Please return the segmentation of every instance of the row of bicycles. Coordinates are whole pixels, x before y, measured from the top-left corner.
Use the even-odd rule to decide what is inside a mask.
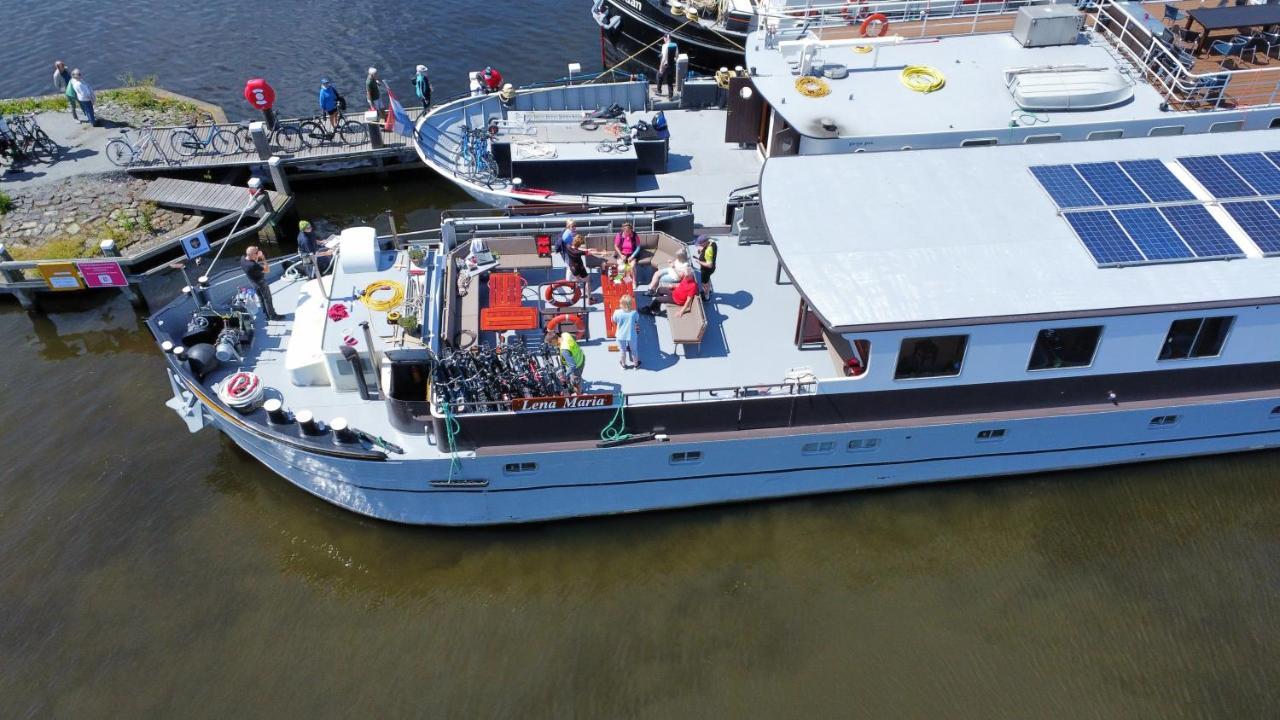
[[[31,162],[49,162],[55,158],[61,149],[40,126],[34,114],[18,114],[0,118],[0,157],[4,157],[11,166]]]
[[[507,181],[499,175],[497,163],[491,151],[491,139],[495,131],[493,128],[477,128],[463,127],[460,145],[458,173],[466,179],[486,186],[492,189],[495,185],[505,184]]]
[[[558,349],[545,344],[536,350],[529,349],[521,339],[493,348],[481,344],[462,350],[445,349],[437,359],[433,372],[432,385],[436,400],[448,403],[451,411],[456,414],[510,410],[513,398],[552,397],[571,394],[573,385]]]
[[[198,116],[200,121],[168,131],[167,142],[162,142],[156,128],[147,125],[133,133],[124,129],[120,137],[112,139],[106,147],[107,158],[115,165],[125,167],[140,164],[174,164],[198,155],[227,156],[252,153],[257,151],[247,121],[234,126],[218,125],[208,113]],[[336,128],[323,114],[309,119],[280,121],[269,134],[268,140],[273,149],[289,153],[326,145],[356,146],[368,141],[367,131],[361,123],[340,115]]]

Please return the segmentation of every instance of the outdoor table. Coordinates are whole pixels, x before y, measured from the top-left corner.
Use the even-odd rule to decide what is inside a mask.
[[[1193,23],[1198,24],[1204,29],[1195,52],[1200,55],[1208,45],[1211,33],[1217,30],[1231,29],[1235,33],[1239,28],[1253,26],[1265,27],[1280,24],[1280,5],[1249,5],[1247,6],[1211,7],[1201,7],[1189,10],[1186,27],[1189,31]]]

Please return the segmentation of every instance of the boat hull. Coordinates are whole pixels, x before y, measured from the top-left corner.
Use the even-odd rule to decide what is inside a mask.
[[[781,430],[793,434],[679,443],[648,443],[608,449],[583,448],[542,452],[464,454],[450,472],[450,459],[383,462],[334,458],[279,444],[213,412],[207,418],[244,450],[297,487],[331,503],[366,516],[399,523],[450,526],[525,523],[948,481],[1075,469],[1280,447],[1280,416],[1273,413],[1280,396],[1179,406],[1137,408],[998,421],[1006,431],[999,442],[975,441],[977,432],[994,427],[992,420],[895,426],[891,428],[809,433]],[[672,452],[701,452],[698,463],[672,464]],[[536,463],[532,473],[507,474],[511,463]],[[1177,422],[1152,426],[1151,418],[1176,414]]]
[[[745,36],[740,34],[717,33],[697,23],[686,23],[684,18],[677,18],[647,0],[602,0],[610,18],[619,18],[613,29],[602,29],[613,50],[607,55],[611,65],[617,64],[635,53],[639,54],[627,61],[628,67],[656,74],[658,53],[655,44],[670,34],[682,52],[689,54],[691,68],[710,73],[721,67],[732,67],[743,64]]]

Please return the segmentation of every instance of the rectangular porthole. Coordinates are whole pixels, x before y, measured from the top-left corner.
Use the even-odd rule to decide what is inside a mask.
[[[701,462],[702,458],[702,451],[683,451],[670,454],[670,464],[692,464]]]
[[[1024,141],[1025,144],[1041,144],[1059,142],[1062,138],[1061,134],[1039,134],[1027,136]]]
[[[822,441],[820,442],[813,442],[805,443],[802,447],[802,454],[807,455],[818,455],[831,453],[834,449],[835,443],[831,441]]]
[[[850,440],[847,444],[847,451],[852,452],[871,452],[877,450],[880,445],[880,440],[877,438],[860,439]]]
[[[1002,428],[979,431],[976,438],[977,441],[985,442],[1002,440],[1006,435],[1007,430]]]
[[[537,463],[533,462],[521,462],[517,463],[509,463],[504,465],[504,474],[510,475],[525,474],[533,473],[537,471]]]
[[[1173,425],[1177,423],[1180,416],[1176,415],[1167,415],[1163,416],[1157,416],[1152,418],[1149,423],[1149,427],[1155,428],[1160,427],[1165,427]]]
[[[1172,126],[1161,126],[1153,127],[1148,133],[1148,137],[1177,136],[1181,135],[1185,132],[1185,127],[1181,125],[1176,125]]]
[[[1214,123],[1210,127],[1209,132],[1214,133],[1231,132],[1241,130],[1243,127],[1243,120],[1237,120],[1235,121],[1230,121]]]
[[[1121,139],[1124,135],[1124,131],[1120,129],[1114,130],[1105,130],[1092,132],[1088,134],[1087,139],[1091,141],[1098,140]]]
[[[977,139],[970,139],[962,141],[961,147],[974,147],[993,146],[997,144],[998,140],[994,138],[979,138]]]

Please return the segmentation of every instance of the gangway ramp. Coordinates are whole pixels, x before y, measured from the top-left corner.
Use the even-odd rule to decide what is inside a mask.
[[[201,212],[238,213],[250,204],[251,200],[246,187],[172,178],[157,178],[150,183],[142,195],[142,199],[161,206]],[[278,210],[283,208],[291,198],[287,195],[276,191],[265,191],[270,199],[270,207]],[[248,214],[259,217],[263,212],[263,206],[258,204]]]

